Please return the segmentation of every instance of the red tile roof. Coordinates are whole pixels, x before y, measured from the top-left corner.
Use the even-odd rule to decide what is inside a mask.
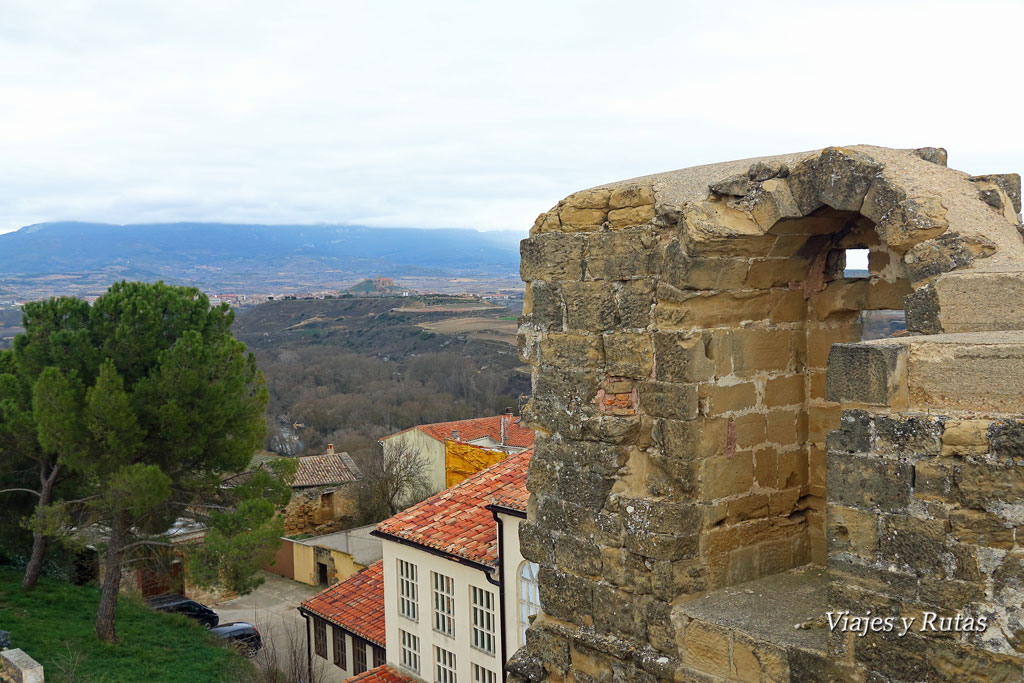
[[[397,672],[388,665],[385,664],[366,671],[353,677],[344,680],[343,683],[413,683],[416,679]]]
[[[528,500],[530,494],[526,486],[526,476],[523,477],[501,489],[492,499],[491,504],[504,508],[526,513]],[[532,455],[532,448],[530,452]]]
[[[378,561],[347,579],[331,586],[301,603],[302,608],[332,623],[381,647],[385,647],[385,623],[383,561]]]
[[[458,431],[460,441],[469,442],[485,437],[489,437],[498,443],[502,443],[501,420],[506,420],[504,445],[520,448],[528,448],[533,446],[535,434],[532,430],[522,425],[519,417],[504,415],[421,425],[411,428],[418,429],[435,439],[442,442],[453,439],[453,432]],[[404,432],[399,432],[389,436],[394,436]]]
[[[355,467],[348,455],[344,453],[330,453],[321,455],[299,457],[292,487],[305,487],[324,486],[356,481]]]
[[[496,525],[492,513],[485,508],[496,498],[502,497],[506,491],[524,490],[529,462],[533,451],[530,449],[513,455],[469,477],[460,483],[433,496],[378,524],[377,531],[458,557],[489,566],[496,565],[498,552]]]

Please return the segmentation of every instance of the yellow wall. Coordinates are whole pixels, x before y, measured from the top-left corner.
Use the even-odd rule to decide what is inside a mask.
[[[491,450],[467,443],[448,440],[445,444],[445,456],[446,486],[450,487],[459,483],[471,475],[508,457],[508,453],[498,450]]]
[[[349,554],[334,550],[332,550],[331,554],[334,561],[337,580],[342,581],[366,567],[355,562]]]
[[[313,547],[299,543],[293,543],[294,579],[299,581],[316,586],[314,554]]]

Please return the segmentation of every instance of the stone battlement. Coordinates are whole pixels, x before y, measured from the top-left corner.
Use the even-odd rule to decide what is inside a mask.
[[[540,216],[522,247],[521,274],[527,283],[519,351],[533,371],[533,395],[523,417],[538,434],[529,475],[529,521],[520,527],[523,555],[538,564],[542,612],[510,666],[513,680],[1024,680],[1024,535],[1024,419],[1024,241],[1021,236],[1019,175],[972,176],[947,168],[942,149],[897,150],[859,145],[700,167],[631,180],[574,193]],[[984,632],[859,636],[814,626],[815,645],[793,641],[785,626],[767,628],[741,588],[776,592],[765,608],[787,621],[795,605],[877,614],[968,613],[987,618]],[[907,334],[863,342],[863,311],[905,311]],[[843,267],[848,249],[868,249],[868,277],[847,277]]]

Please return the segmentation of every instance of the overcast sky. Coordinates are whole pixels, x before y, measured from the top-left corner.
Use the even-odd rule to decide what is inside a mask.
[[[537,215],[574,190],[622,178],[717,161],[859,142],[901,147],[946,146],[953,166],[976,174],[1024,170],[1020,76],[1024,2],[641,2],[507,2],[280,0],[138,2],[0,0],[0,233],[38,222],[69,219],[123,223],[186,220],[351,224],[526,230]]]

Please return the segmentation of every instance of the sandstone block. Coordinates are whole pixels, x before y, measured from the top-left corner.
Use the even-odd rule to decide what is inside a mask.
[[[929,239],[912,247],[905,253],[903,258],[908,277],[915,283],[922,282],[943,273],[969,265],[979,258],[987,258],[997,249],[992,241],[980,235],[965,236],[948,231],[935,238]]]
[[[585,367],[594,367],[603,360],[602,341],[601,337],[559,333],[550,333],[543,337],[540,343],[540,360],[542,364],[573,369]]]
[[[961,542],[990,547],[1008,549],[1012,548],[1013,544],[1014,529],[1007,526],[1003,520],[993,514],[980,510],[963,509],[951,511],[949,516],[952,536]]]
[[[677,382],[698,382],[710,379],[715,373],[714,363],[707,357],[705,347],[701,336],[684,333],[656,333],[652,335],[655,365],[655,378],[660,381]]]
[[[603,334],[603,339],[605,355],[605,367],[608,375],[641,379],[650,378],[653,372],[654,356],[654,349],[650,336],[645,334],[621,333]]]
[[[655,443],[660,445],[666,454],[677,458],[701,460],[724,452],[728,439],[728,419],[711,419],[690,421],[672,420],[659,420],[654,435]]]
[[[878,453],[888,455],[938,455],[940,451],[944,420],[940,418],[929,416],[908,416],[904,415],[890,416],[877,416],[874,421],[876,434],[873,449]]]
[[[872,419],[866,412],[858,410],[844,410],[841,414],[838,428],[827,435],[827,446],[830,451],[850,453],[863,453],[869,451],[871,447],[871,437]]]
[[[766,418],[764,414],[758,413],[749,413],[732,419],[735,442],[736,447],[742,450],[762,444],[766,441]]]
[[[826,398],[831,401],[844,401],[882,406],[889,405],[895,400],[902,383],[905,388],[906,351],[901,347],[859,344],[834,344],[829,353],[826,387]]]
[[[717,456],[701,461],[701,493],[704,500],[715,500],[749,492],[753,485],[753,454],[749,452],[738,452],[733,457]]]
[[[788,258],[770,258],[755,260],[751,263],[745,282],[747,288],[759,289],[786,286],[791,282],[801,282],[807,277],[810,264],[800,259],[790,257]]]
[[[769,447],[757,449],[754,454],[754,462],[753,473],[754,479],[758,487],[765,489],[773,489],[777,488],[778,476],[778,453],[775,448]]]
[[[987,432],[988,439],[991,444],[992,453],[998,457],[1011,457],[1018,458],[1024,456],[1024,420],[1014,419],[1006,419],[993,422]]]
[[[615,301],[619,320],[622,328],[645,328],[651,323],[654,298],[654,286],[651,280],[630,280],[615,287]]]
[[[639,389],[640,408],[644,414],[654,417],[661,417],[673,419],[692,419],[697,416],[698,398],[696,385],[653,381],[641,383]]]
[[[741,382],[741,383],[724,386],[720,385],[702,384],[699,388],[699,395],[704,414],[711,416],[746,410],[754,407],[757,403],[756,386],[754,382]]]
[[[574,193],[563,200],[562,205],[566,207],[580,209],[607,209],[609,206],[609,201],[612,194],[611,190],[606,188],[594,188],[592,189],[584,190]]]
[[[774,409],[766,414],[766,441],[783,446],[798,443],[803,440],[798,436],[797,418],[798,414],[796,410],[784,410]]]
[[[805,399],[805,379],[802,374],[770,378],[765,382],[764,403],[766,407],[772,408],[802,404]]]
[[[653,191],[651,187],[646,185],[631,184],[616,187],[611,192],[609,203],[610,208],[614,209],[618,209],[630,207],[640,207],[648,205],[653,205],[655,200]]]
[[[878,516],[874,513],[837,505],[828,505],[826,526],[829,553],[851,553],[871,561],[875,558],[878,548]]]
[[[524,298],[524,321],[542,330],[549,331],[561,331],[564,322],[562,302],[558,286],[538,279],[532,283],[527,283]]]
[[[827,456],[827,473],[830,501],[840,505],[865,509],[875,509],[894,512],[904,510],[910,501],[912,479],[914,468],[908,463],[869,456],[860,456],[836,453],[830,451]],[[916,483],[920,484],[920,466]]]
[[[840,422],[841,406],[837,405],[820,406],[815,404],[807,409],[808,422],[807,435],[808,441],[813,444],[825,444],[828,434],[839,426]]]
[[[791,450],[780,454],[778,460],[778,478],[777,489],[787,489],[795,487],[802,487],[808,483],[808,455],[806,450],[800,449],[798,450]]]
[[[951,504],[959,501],[959,490],[955,481],[957,469],[950,463],[923,460],[917,462],[914,466],[914,497],[923,500],[933,500]]]
[[[675,329],[691,329],[697,327],[739,326],[743,321],[763,320],[771,297],[769,292],[761,290],[754,292],[731,292],[709,295],[699,295],[680,302],[659,301],[655,309],[655,322],[663,331]]]
[[[869,219],[876,224],[880,222],[884,216],[907,198],[905,191],[888,178],[878,174],[874,179],[865,196],[860,212]]]
[[[585,278],[596,280],[624,280],[649,277],[658,272],[657,235],[651,228],[630,228],[588,235],[585,253]]]
[[[693,619],[686,627],[683,636],[686,662],[693,667],[710,674],[727,677],[731,674],[731,670],[729,654],[730,650],[729,634],[726,630]]]
[[[926,573],[934,572],[934,561],[945,549],[945,523],[941,520],[928,520],[902,515],[882,515],[879,537],[879,558],[884,563],[893,563],[909,572]]]
[[[680,289],[699,290],[726,290],[743,288],[749,267],[746,260],[735,258],[721,258],[686,255],[678,241],[671,241],[660,252],[662,274],[666,282]]]
[[[838,323],[840,324],[826,325],[820,324],[808,326],[807,333],[807,362],[809,366],[817,368],[826,368],[828,356],[832,345],[836,343],[847,343],[860,341],[860,324]]]
[[[583,577],[597,577],[601,576],[602,560],[600,548],[596,544],[584,539],[569,535],[561,537],[555,547],[555,565],[558,570]]]
[[[585,617],[593,617],[593,582],[541,565],[538,579],[541,605],[544,613],[553,617],[576,624],[582,624]]]
[[[737,630],[733,635],[733,676],[742,683],[786,683],[791,680],[785,649],[773,645],[764,641],[757,640]]]
[[[614,288],[610,283],[598,282],[566,282],[560,286],[565,303],[565,324],[568,329],[592,332],[600,332],[615,328],[618,322]]]
[[[818,183],[819,200],[838,210],[859,211],[863,205],[864,197],[882,166],[861,153],[846,149],[834,147],[829,147],[822,151],[817,179]]]
[[[607,217],[609,226],[613,229],[620,229],[628,227],[634,227],[643,225],[652,221],[655,215],[654,205],[616,209],[610,211]]]
[[[978,462],[965,462],[960,466],[956,481],[960,494],[960,499],[963,504],[975,508],[984,508],[987,502],[994,500],[1011,501],[1019,502],[1024,500],[1024,467],[1012,464],[1007,465]]]
[[[521,256],[520,274],[524,281],[542,280],[579,280],[582,276],[584,242],[582,236],[562,233],[547,233],[537,235],[522,241],[520,246]]]
[[[992,183],[1001,189],[1009,199],[1013,212],[1017,214],[1021,213],[1021,175],[1014,173],[1012,174],[993,174],[977,176],[971,176],[970,181],[981,184]]]
[[[794,332],[790,330],[766,329],[746,329],[733,329],[727,337],[728,341],[724,351],[731,352],[733,370],[738,376],[764,371],[784,371],[790,366],[794,345]]]
[[[557,209],[557,207],[548,212],[540,214],[537,218],[528,235],[532,237],[540,233],[553,232],[560,232],[562,228]]]
[[[579,208],[567,206],[559,209],[559,219],[562,232],[591,232],[600,230],[607,218],[607,212],[603,209]]]
[[[933,196],[907,198],[885,214],[881,221],[877,223],[876,230],[883,243],[900,252],[907,250],[914,245],[942,234],[948,227],[946,216],[946,210],[939,197]]]

